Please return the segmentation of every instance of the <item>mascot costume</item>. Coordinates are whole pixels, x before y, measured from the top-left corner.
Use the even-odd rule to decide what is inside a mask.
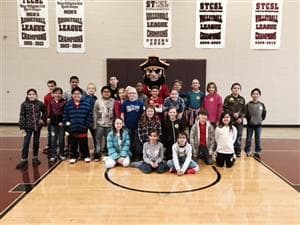
[[[169,91],[168,86],[164,83],[166,82],[165,75],[165,69],[169,67],[169,64],[159,59],[159,57],[153,56],[149,56],[147,60],[141,64],[140,65],[141,70],[144,72],[144,85],[143,92],[149,97],[150,95],[151,87],[156,86],[160,87],[159,88],[159,96],[163,98],[164,99],[168,97],[169,97]]]

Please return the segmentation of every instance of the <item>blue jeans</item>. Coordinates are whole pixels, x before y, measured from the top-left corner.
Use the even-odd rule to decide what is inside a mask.
[[[143,163],[138,167],[142,172],[147,174],[152,172],[153,171],[157,171],[159,173],[163,173],[167,171],[168,171],[168,167],[166,162],[165,161],[161,161],[163,162],[158,163],[158,167],[156,168],[154,168],[149,164],[145,162],[141,162]]]
[[[255,151],[256,153],[260,153],[262,149],[261,148],[261,135],[262,129],[261,125],[247,125],[247,133],[245,147],[245,151],[246,153],[250,153],[251,149],[251,144],[253,133],[254,131],[255,135]]]
[[[168,159],[167,164],[170,169],[176,169],[175,166],[173,159],[171,160],[169,160]],[[195,161],[191,160],[187,169],[191,169],[197,167],[197,163]],[[179,163],[180,167],[182,167],[185,161],[185,157],[181,158],[179,158]]]
[[[32,134],[33,134],[33,157],[37,157],[38,155],[40,136],[40,134],[41,130],[34,131],[32,130],[25,130],[26,134],[24,137],[23,145],[22,150],[22,159],[26,159],[27,161],[28,155],[30,142]]]
[[[65,144],[64,137],[65,132],[63,126],[53,125],[51,123],[50,128],[50,137],[51,142],[50,146],[51,150],[51,157],[53,157],[57,156],[57,147],[59,147],[59,154],[63,156]]]
[[[236,140],[234,144],[235,153],[238,154],[242,153],[241,152],[241,143],[243,128],[243,124],[241,123],[242,124],[237,124],[237,123],[233,125],[236,127],[237,131],[237,136]]]

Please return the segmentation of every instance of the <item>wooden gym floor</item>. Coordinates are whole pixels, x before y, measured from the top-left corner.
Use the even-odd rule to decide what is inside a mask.
[[[201,165],[199,174],[180,177],[173,174],[155,174],[145,175],[136,169],[119,167],[106,171],[102,162],[86,164],[81,161],[74,165],[65,162],[55,165],[49,165],[45,162],[38,168],[38,172],[30,169],[25,176],[18,174],[19,183],[21,178],[33,183],[38,179],[33,189],[20,200],[1,219],[0,224],[120,224],[252,224],[279,224],[300,224],[300,196],[297,190],[300,182],[300,142],[299,129],[264,129],[263,152],[262,163],[251,157],[242,156],[232,169]],[[17,128],[13,127],[7,128],[0,127],[0,150],[5,152],[1,159],[10,152],[16,152],[10,156],[10,163],[3,168],[2,160],[0,165],[1,173],[1,186],[9,181],[3,174],[13,177],[15,164],[20,158],[20,145],[22,138],[18,137]],[[16,137],[13,144],[7,144],[8,136]],[[4,194],[0,192],[1,203]],[[42,160],[46,156],[41,155]]]

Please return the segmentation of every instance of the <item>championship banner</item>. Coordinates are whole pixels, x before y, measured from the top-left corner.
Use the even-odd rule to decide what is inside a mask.
[[[196,0],[196,25],[195,44],[196,48],[225,48],[225,38],[226,16],[226,12],[227,0]]]
[[[145,48],[171,48],[171,8],[168,0],[144,0],[143,3],[143,42]]]
[[[48,0],[17,0],[18,25],[19,41],[19,47],[47,48],[49,47],[49,40],[48,17]]]
[[[57,41],[57,52],[62,53],[85,53],[84,26],[84,0],[56,0],[56,19]]]
[[[282,6],[282,0],[253,0],[252,11],[252,16],[251,39],[251,49],[280,49],[281,33],[281,28]]]

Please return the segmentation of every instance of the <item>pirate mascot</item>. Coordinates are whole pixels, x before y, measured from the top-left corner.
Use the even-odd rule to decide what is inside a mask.
[[[141,70],[144,72],[144,86],[143,91],[149,98],[150,96],[151,87],[155,86],[159,87],[159,96],[163,99],[167,98],[169,95],[169,91],[168,87],[165,83],[165,77],[164,70],[169,67],[169,64],[159,59],[158,57],[154,56],[149,56],[147,60],[141,64],[140,65]]]

